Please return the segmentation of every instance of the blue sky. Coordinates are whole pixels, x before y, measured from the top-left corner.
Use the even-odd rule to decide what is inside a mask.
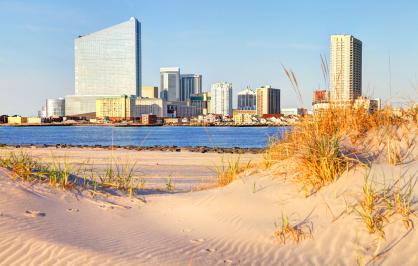
[[[282,90],[282,107],[291,107],[299,105],[296,96],[281,68],[281,63],[294,71],[301,85],[304,103],[309,109],[312,90],[324,86],[320,62],[320,53],[329,57],[329,39],[331,34],[351,34],[363,41],[363,91],[366,95],[388,99],[390,86],[394,99],[410,97],[417,101],[418,85],[418,1],[369,0],[365,1],[259,1],[230,0],[192,1],[160,0],[54,1],[50,0],[28,1],[14,1],[0,0],[0,113],[34,115],[44,103],[45,98],[59,97],[74,93],[74,37],[88,33],[125,21],[134,15],[142,24],[143,85],[159,85],[159,67],[180,66],[182,73],[202,73],[204,89],[208,90],[212,83],[225,80],[233,83],[234,95],[248,85],[252,87],[269,84]]]

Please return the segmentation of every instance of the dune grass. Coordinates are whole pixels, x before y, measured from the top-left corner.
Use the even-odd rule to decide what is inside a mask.
[[[15,177],[30,182],[39,179],[44,179],[44,177],[40,171],[41,167],[39,163],[32,158],[29,154],[21,152],[17,153],[10,153],[6,156],[0,159],[0,166],[8,169],[15,173]]]
[[[274,237],[283,245],[290,241],[297,243],[301,242],[302,240],[312,238],[312,233],[313,231],[312,224],[304,221],[300,223],[296,224],[290,224],[289,218],[286,214],[282,213],[281,224],[280,226],[275,223],[276,229],[274,233]]]
[[[416,145],[415,139],[405,144],[401,143],[410,136],[416,134],[416,131],[401,129],[404,133],[400,137],[394,134],[400,128],[412,123],[412,128],[416,129],[416,107],[407,109],[404,116],[400,117],[389,107],[373,113],[369,113],[363,109],[359,108],[330,106],[331,108],[323,112],[319,112],[311,116],[304,116],[290,131],[285,133],[282,139],[270,143],[266,150],[265,157],[265,166],[268,167],[282,160],[291,159],[297,166],[295,180],[301,184],[304,192],[308,196],[316,192],[324,186],[336,181],[342,174],[356,165],[366,165],[369,161],[359,160],[361,156],[366,154],[366,158],[370,157],[372,147],[383,144],[383,151],[376,152],[385,155],[388,163],[395,165],[404,162]],[[378,139],[371,140],[378,143],[373,146],[366,142],[367,133],[373,130],[381,132]]]
[[[221,160],[221,165],[215,168],[217,178],[217,182],[219,186],[225,186],[236,180],[238,175],[245,170],[250,168],[251,164],[251,162],[247,162],[249,163],[243,165],[240,160],[240,156],[239,156],[235,159],[231,159],[227,161],[224,160],[223,156]]]
[[[135,164],[117,162],[109,164],[103,174],[99,174],[96,179],[94,168],[87,170],[87,164],[82,164],[78,170],[66,161],[63,162],[41,163],[36,160],[29,154],[22,151],[18,153],[12,152],[8,155],[0,158],[0,167],[5,167],[14,173],[16,179],[20,179],[24,181],[46,183],[52,187],[59,188],[66,190],[73,190],[77,188],[94,191],[107,189],[110,188],[126,192],[132,197],[139,182],[135,181],[134,175],[135,169]],[[142,188],[146,185],[143,182]]]
[[[413,221],[411,216],[415,214],[416,211],[412,199],[412,194],[415,184],[412,177],[408,181],[405,176],[402,176],[397,180],[387,184],[385,181],[380,187],[373,177],[371,180],[367,173],[364,183],[361,197],[355,208],[355,212],[362,223],[366,226],[367,230],[370,234],[378,234],[379,238],[385,239],[384,226],[390,223],[391,220],[396,219],[400,219],[407,230],[414,227]]]
[[[123,191],[127,191],[131,197],[134,191],[139,185],[139,181],[134,180],[134,173],[136,169],[136,163],[124,162],[115,162],[112,160],[107,166],[105,172],[101,175],[99,175],[100,185],[104,187],[108,187]]]

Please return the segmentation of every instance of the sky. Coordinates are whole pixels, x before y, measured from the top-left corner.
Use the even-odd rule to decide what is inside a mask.
[[[314,89],[326,87],[321,68],[321,54],[329,58],[330,34],[350,34],[363,41],[363,95],[392,101],[417,100],[418,88],[418,1],[406,0],[331,1],[227,0],[194,1],[184,0],[122,0],[56,1],[50,0],[28,1],[0,0],[0,114],[36,115],[47,98],[55,98],[74,94],[74,38],[126,21],[134,15],[142,24],[142,84],[159,86],[159,67],[179,66],[182,73],[199,73],[203,75],[203,89],[208,91],[212,83],[226,81],[233,83],[234,105],[236,105],[235,95],[247,86],[254,88],[264,85],[270,85],[281,90],[281,108],[301,106],[311,108],[311,94]],[[282,64],[294,72],[299,82],[303,97],[300,103],[282,68]]]

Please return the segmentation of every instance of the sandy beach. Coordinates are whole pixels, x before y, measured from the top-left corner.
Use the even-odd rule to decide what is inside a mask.
[[[66,191],[51,188],[45,184],[34,184],[11,180],[13,173],[3,168],[0,172],[0,265],[291,265],[295,264],[314,265],[351,265],[374,258],[370,264],[399,265],[416,265],[418,258],[416,251],[418,235],[416,230],[404,228],[401,220],[392,219],[385,229],[385,240],[376,240],[375,236],[368,233],[357,216],[346,210],[360,198],[366,170],[360,167],[345,173],[339,180],[307,198],[300,191],[300,187],[291,181],[293,161],[289,160],[276,164],[268,170],[257,164],[239,175],[239,179],[226,186],[195,192],[165,193],[146,193],[134,198],[107,195],[92,197],[84,191]],[[115,150],[112,155],[126,161],[136,159],[141,169],[150,178],[163,178],[170,172],[175,182],[182,180],[210,180],[214,173],[207,169],[219,161],[219,155],[184,152],[142,152]],[[47,160],[53,153],[55,160],[67,160],[72,163],[79,163],[87,160],[101,168],[111,151],[100,149],[76,149],[34,148],[27,151],[34,157]],[[312,226],[312,235],[298,244],[290,242],[284,245],[272,236],[284,212],[292,222],[305,223]],[[383,162],[374,164],[369,175],[391,178],[401,175],[417,176],[418,166],[416,159],[398,166],[390,166]],[[258,161],[260,155],[242,155],[242,160]],[[413,198],[417,198],[418,190],[414,187]],[[412,220],[416,224],[417,218],[413,215]],[[10,148],[1,152],[11,152]]]
[[[239,159],[242,164],[257,164],[262,158],[264,154],[253,154],[249,153],[241,154],[233,154],[201,153],[185,151],[178,152],[148,151],[138,151],[121,148],[112,150],[103,148],[60,148],[50,147],[46,148],[32,147],[17,148],[11,147],[0,148],[0,156],[6,156],[12,152],[17,153],[25,153],[29,154],[34,158],[45,163],[67,163],[76,171],[90,170],[92,166],[97,174],[103,173],[109,165],[113,164],[133,168],[135,177],[144,179],[148,187],[153,187],[158,188],[163,187],[170,177],[178,189],[189,191],[195,186],[216,183],[216,169],[222,165]]]

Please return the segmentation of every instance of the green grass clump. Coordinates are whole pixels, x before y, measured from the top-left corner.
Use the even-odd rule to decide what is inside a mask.
[[[291,240],[296,243],[298,243],[303,240],[305,239],[312,238],[312,234],[313,232],[312,228],[312,224],[306,222],[302,222],[298,224],[291,224],[287,215],[286,214],[282,214],[282,219],[281,224],[279,227],[276,223],[276,231],[274,232],[274,236],[280,243],[285,244],[290,240]]]
[[[235,180],[237,178],[238,174],[242,172],[250,167],[250,162],[249,162],[244,166],[241,165],[240,161],[240,157],[236,157],[238,158],[234,160],[230,160],[227,162],[225,162],[223,157],[222,156],[221,165],[222,166],[216,167],[216,174],[219,187],[220,186],[225,186],[229,184]]]
[[[111,187],[119,190],[128,191],[129,195],[132,196],[135,188],[137,188],[139,182],[135,180],[134,175],[136,168],[136,164],[126,163],[112,163],[107,166],[104,174],[99,177],[100,182],[101,186],[106,187]]]

